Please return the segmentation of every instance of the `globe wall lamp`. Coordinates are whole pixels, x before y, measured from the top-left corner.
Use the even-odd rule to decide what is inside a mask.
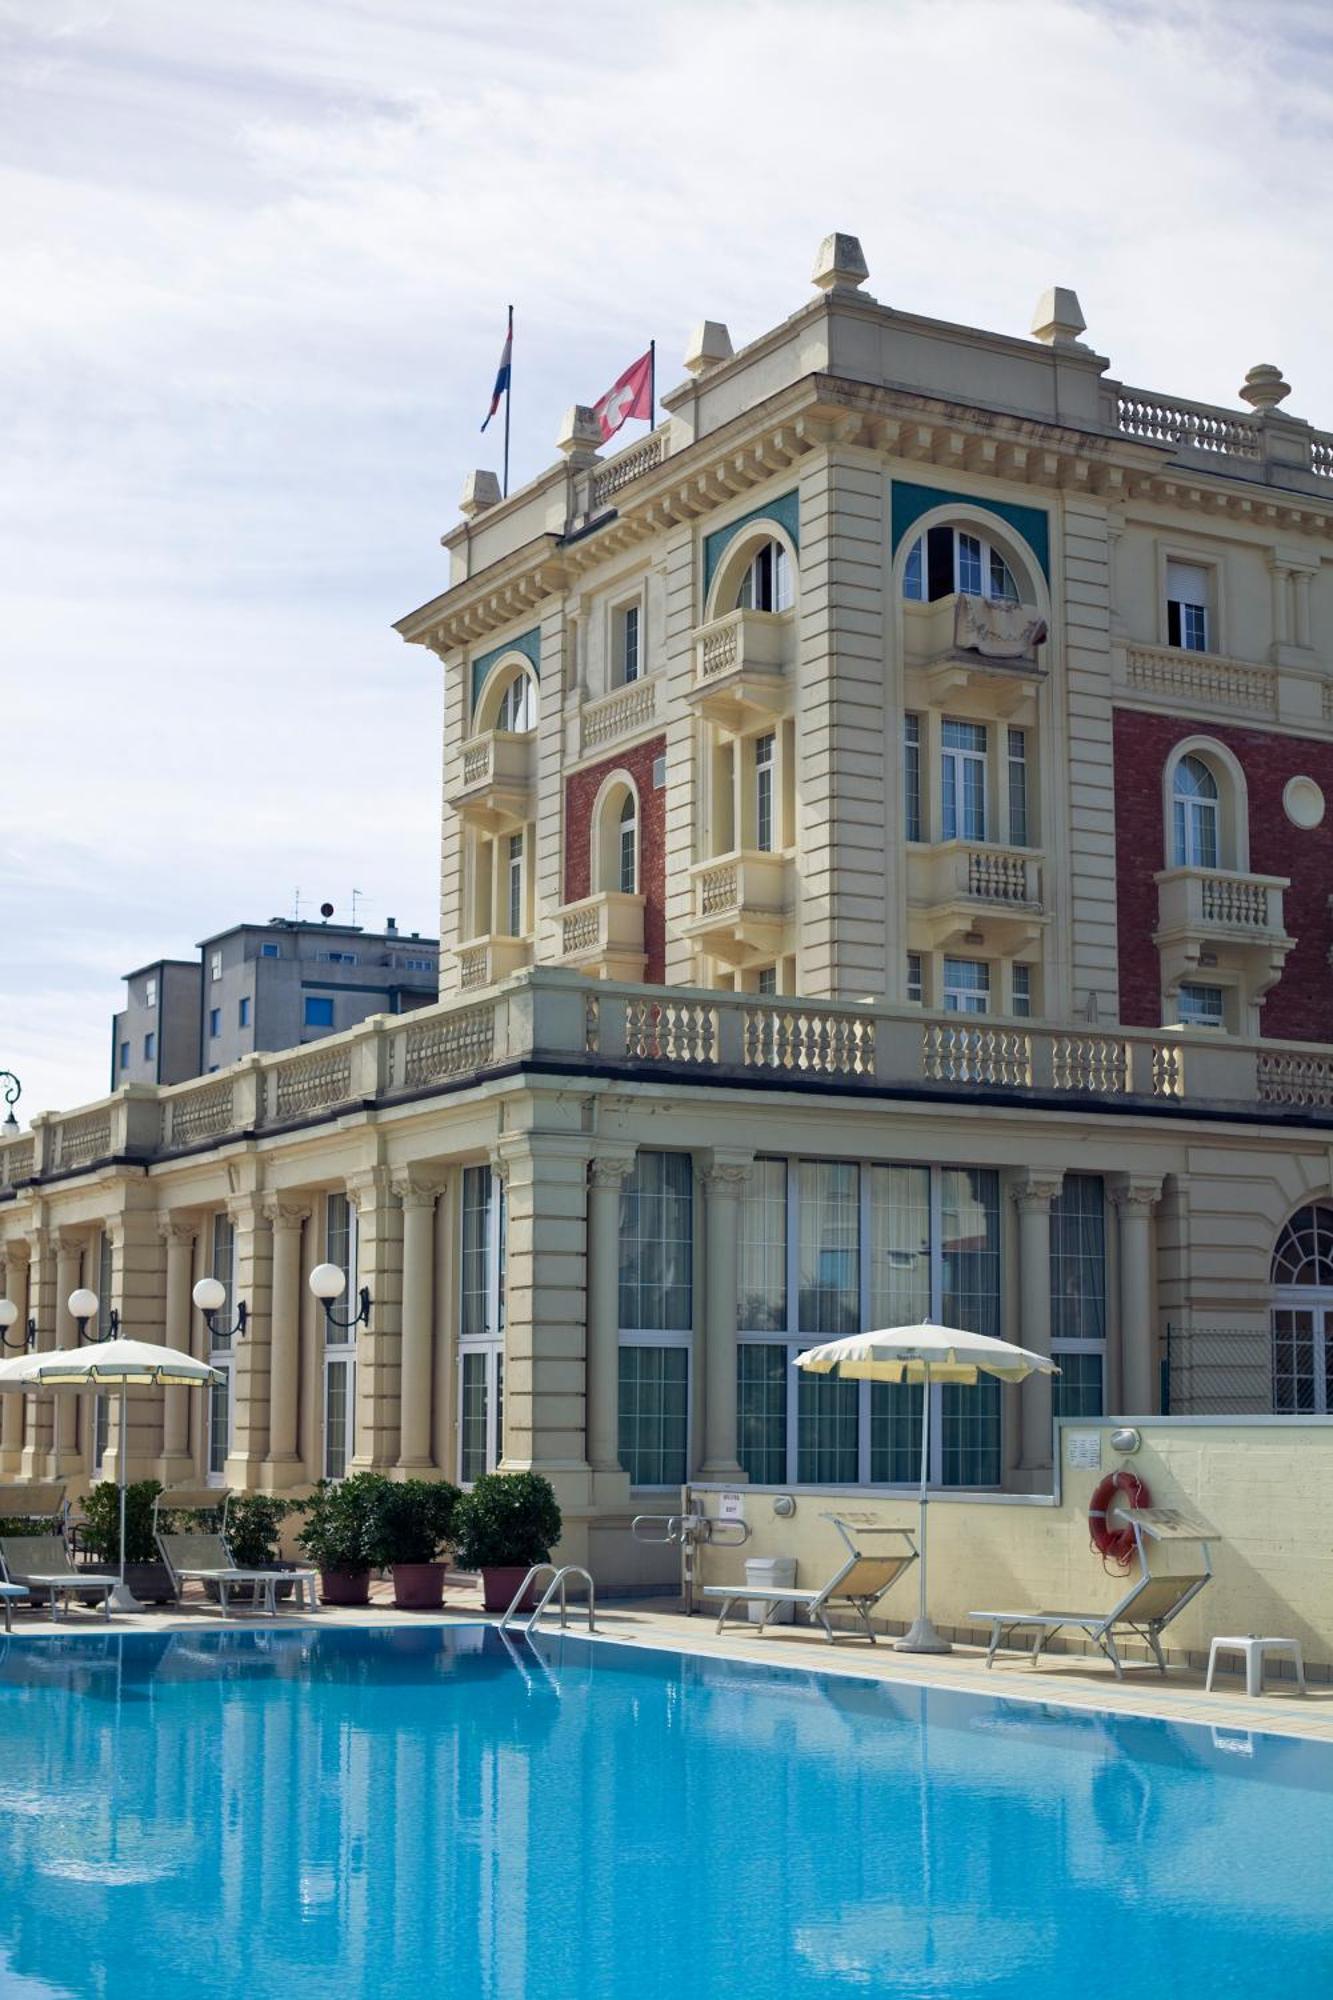
[[[347,1274],[337,1265],[326,1262],[318,1265],[310,1272],[308,1283],[312,1293],[322,1306],[327,1324],[345,1332],[363,1324],[368,1331],[372,1302],[369,1288],[362,1286],[359,1292],[359,1309],[355,1314],[335,1312],[334,1303],[347,1289]]]
[[[219,1324],[218,1317],[227,1304],[227,1291],[223,1283],[215,1277],[203,1277],[192,1288],[193,1302],[203,1315],[211,1336],[216,1341],[246,1334],[248,1310],[245,1300],[238,1303],[233,1324],[229,1327]]]
[[[19,1320],[19,1308],[12,1300],[0,1297],[0,1347],[18,1352],[29,1351],[35,1347],[37,1328],[35,1317],[29,1317],[25,1332],[16,1338],[10,1338],[10,1331]]]
[[[119,1312],[114,1308],[109,1312],[106,1332],[88,1332],[88,1324],[97,1320],[100,1303],[97,1293],[85,1287],[79,1287],[69,1294],[67,1308],[76,1325],[78,1339],[81,1343],[98,1344],[117,1337],[119,1330]]]

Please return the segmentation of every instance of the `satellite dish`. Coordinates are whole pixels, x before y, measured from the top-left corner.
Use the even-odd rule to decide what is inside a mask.
[[[323,902],[320,907],[320,915],[327,921],[334,913],[334,905],[330,902]]]

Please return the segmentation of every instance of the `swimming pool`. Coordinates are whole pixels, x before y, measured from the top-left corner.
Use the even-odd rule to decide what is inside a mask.
[[[352,2000],[398,1992],[486,2000],[810,2000],[843,1993],[1037,2000],[1122,1987],[1140,2000],[1327,1990],[1333,1959],[1327,1863],[1333,1848],[1333,1748],[1316,1744],[551,1636],[509,1644],[490,1627],[423,1627],[75,1636],[9,1641],[0,1665],[0,1994],[18,2000],[161,1998]]]

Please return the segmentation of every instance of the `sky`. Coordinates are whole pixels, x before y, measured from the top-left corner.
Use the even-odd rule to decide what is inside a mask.
[[[103,1096],[121,974],[234,923],[318,908],[435,933],[441,706],[438,662],[397,639],[390,622],[438,592],[466,471],[499,465],[500,423],[480,437],[510,301],[514,302],[513,481],[551,463],[564,410],[596,399],[654,336],[660,389],[675,384],[692,326],[719,318],[738,347],[805,303],[817,244],[835,228],[861,237],[874,296],[889,305],[1023,335],[1042,289],[1071,284],[1114,375],[1138,385],[1233,405],[1247,367],[1272,360],[1294,385],[1289,411],[1333,428],[1333,384],[1325,379],[1333,204],[1333,37],[1324,5],[1050,0],[659,0],[656,6],[385,0],[0,0],[0,1066],[20,1073],[25,1115]]]

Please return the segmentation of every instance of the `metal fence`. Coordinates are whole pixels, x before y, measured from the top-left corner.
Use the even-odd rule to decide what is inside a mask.
[[[1274,1413],[1272,1335],[1267,1325],[1231,1326],[1168,1323],[1161,1365],[1161,1413],[1179,1415],[1261,1415]]]

